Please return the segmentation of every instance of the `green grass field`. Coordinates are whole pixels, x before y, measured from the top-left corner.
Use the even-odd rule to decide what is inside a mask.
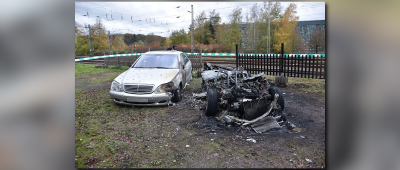
[[[93,64],[87,64],[75,63],[75,76],[81,76],[87,74],[94,74],[110,72],[121,72],[121,73],[129,68],[130,67],[124,66],[119,67],[121,68],[115,68],[114,66],[110,66],[107,68],[95,68]]]

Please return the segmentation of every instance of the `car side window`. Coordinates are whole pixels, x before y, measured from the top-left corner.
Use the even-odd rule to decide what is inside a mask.
[[[188,57],[184,55],[185,61],[185,65],[188,61],[189,63],[189,61]]]
[[[184,56],[186,55],[182,53],[181,55],[183,60],[183,64],[186,64],[188,61],[186,56]]]
[[[180,60],[182,65],[185,65],[186,64],[183,54],[180,54]]]
[[[184,64],[186,64],[189,60],[185,54],[184,53],[180,54],[183,56],[184,60]]]

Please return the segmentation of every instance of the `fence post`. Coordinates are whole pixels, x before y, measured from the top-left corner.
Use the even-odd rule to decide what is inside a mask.
[[[202,47],[200,44],[200,50],[199,48],[200,52],[200,57],[199,55],[200,59],[200,64],[201,68],[200,66],[200,71],[203,72],[202,61]]]
[[[236,68],[238,68],[238,44],[235,45],[236,49]]]
[[[120,68],[119,57],[116,57],[117,61],[117,63],[115,67],[116,68]]]
[[[288,78],[286,77],[284,77],[283,70],[283,66],[284,50],[284,43],[282,43],[281,46],[281,58],[279,59],[279,63],[280,69],[279,67],[280,76],[275,77],[275,82],[276,84],[280,84],[286,86],[288,81]]]

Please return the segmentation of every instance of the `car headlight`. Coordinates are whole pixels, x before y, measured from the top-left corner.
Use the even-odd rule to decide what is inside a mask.
[[[169,83],[162,84],[156,88],[154,92],[157,93],[162,93],[171,92],[173,90],[174,84],[173,82],[169,82]]]
[[[113,81],[111,85],[111,91],[122,92],[123,90],[121,84],[116,81]]]

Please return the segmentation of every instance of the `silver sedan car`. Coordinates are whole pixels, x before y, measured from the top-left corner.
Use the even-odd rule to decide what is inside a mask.
[[[145,53],[137,59],[129,69],[115,78],[111,85],[110,94],[116,104],[142,106],[152,106],[167,105],[171,102],[179,102],[181,99],[181,92],[192,79],[192,63],[183,52],[174,50],[172,51],[153,51]]]

